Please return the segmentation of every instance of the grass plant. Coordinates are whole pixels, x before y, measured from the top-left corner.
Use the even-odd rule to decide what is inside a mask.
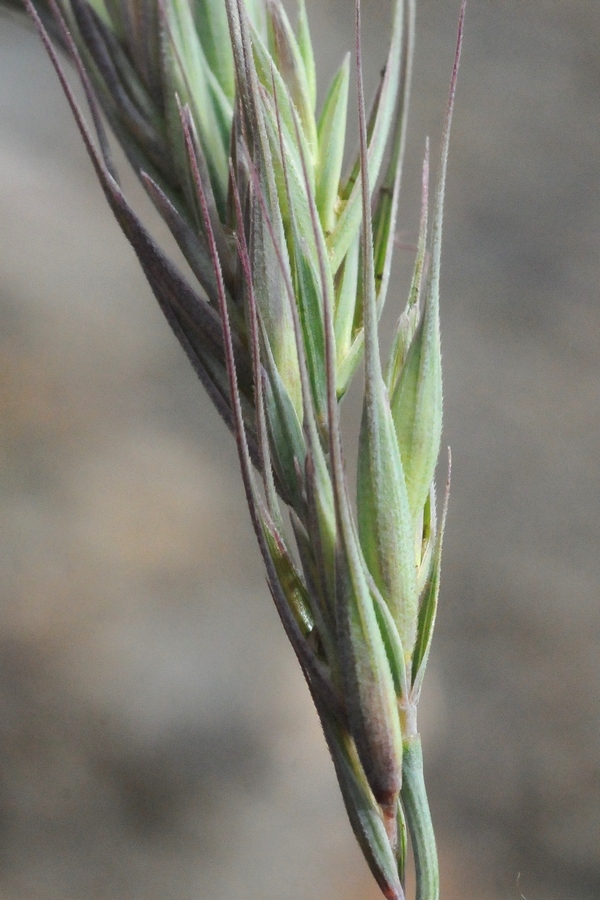
[[[424,159],[420,232],[410,291],[385,365],[380,358],[378,323],[389,289],[405,143],[414,45],[415,0],[394,0],[387,57],[372,109],[367,117],[362,80],[360,0],[356,4],[356,96],[360,147],[346,175],[343,171],[351,70],[349,54],[341,63],[318,112],[314,57],[304,0],[294,27],[279,0],[24,0],[60,80],[108,203],[135,251],[161,309],[217,409],[236,440],[245,492],[273,598],[317,709],[354,833],[383,894],[390,900],[403,900],[409,837],[416,871],[416,900],[438,900],[439,878],[435,840],[425,789],[417,709],[435,623],[448,489],[438,516],[434,476],[441,443],[442,413],[439,289],[444,183],[464,11],[463,5],[431,215],[428,202],[429,152]],[[123,194],[105,130],[106,120],[189,264],[195,280],[189,281],[156,243]],[[356,489],[347,482],[340,422],[340,403],[360,365],[365,368]],[[83,86],[95,134],[77,103],[62,63],[61,51],[71,58]]]

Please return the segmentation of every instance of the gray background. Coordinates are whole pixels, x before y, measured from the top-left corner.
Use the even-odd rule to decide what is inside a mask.
[[[365,900],[379,896],[353,842],[313,710],[269,599],[244,504],[233,446],[165,325],[98,188],[53,74],[34,35],[0,17],[0,490],[2,543],[0,629],[0,897],[4,900],[311,900]],[[600,896],[600,646],[598,500],[600,484],[600,51],[600,5],[589,0],[470,0],[451,152],[442,282],[446,442],[452,445],[454,467],[440,616],[422,712],[430,794],[440,839],[444,900],[594,900]],[[437,149],[454,44],[458,2],[423,0],[419,5],[418,54],[401,241],[415,240],[420,159],[426,133]],[[309,3],[324,84],[353,40],[352,0]],[[385,0],[364,2],[364,48],[371,89],[384,54],[389,6]],[[391,326],[401,306],[411,254],[401,249],[386,325]],[[138,186],[128,174],[124,181],[145,210]]]

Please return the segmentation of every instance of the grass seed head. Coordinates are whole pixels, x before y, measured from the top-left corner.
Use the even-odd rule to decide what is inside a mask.
[[[425,158],[421,226],[411,291],[386,366],[380,360],[378,322],[388,289],[401,179],[414,40],[415,0],[393,0],[389,50],[369,119],[364,106],[360,44],[360,5],[357,1],[357,53],[360,148],[347,176],[343,176],[350,77],[349,57],[344,58],[318,111],[314,56],[304,2],[293,27],[280,0],[63,0],[25,0],[57,69],[107,199],[139,259],[160,306],[237,443],[247,499],[266,568],[270,589],[315,701],[354,831],[385,897],[402,899],[407,823],[417,857],[417,880],[428,881],[435,856],[415,758],[415,711],[429,652],[437,605],[443,524],[436,523],[434,477],[441,439],[442,390],[439,315],[439,278],[444,182],[456,71],[452,80],[434,208],[430,251],[427,236],[428,152]],[[189,283],[150,236],[121,191],[104,132],[101,111],[192,270],[196,282]],[[355,514],[343,461],[338,405],[363,358],[365,375]],[[55,46],[71,55],[83,83],[97,133],[94,141],[71,90]],[[282,524],[284,507],[290,515],[297,546],[292,548]],[[418,896],[435,900],[435,890]]]

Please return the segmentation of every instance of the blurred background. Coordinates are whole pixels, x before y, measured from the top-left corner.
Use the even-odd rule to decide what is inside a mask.
[[[379,896],[351,835],[313,708],[267,592],[244,501],[234,447],[162,317],[100,192],[54,75],[34,34],[0,17],[0,584],[0,897],[4,900],[375,900]],[[453,450],[453,481],[439,620],[421,711],[430,795],[440,843],[444,900],[596,900],[600,895],[600,57],[600,5],[586,0],[470,0],[449,167],[442,287],[446,441]],[[454,49],[459,0],[420,0],[411,132],[399,240],[414,243],[418,222],[420,161],[426,134],[437,149]],[[353,4],[347,0],[308,2],[324,86],[353,40]],[[384,58],[390,9],[387,0],[364,0],[364,54],[371,91]],[[411,253],[400,248],[386,322],[390,329],[403,302]],[[164,234],[130,175],[123,180],[162,238]]]

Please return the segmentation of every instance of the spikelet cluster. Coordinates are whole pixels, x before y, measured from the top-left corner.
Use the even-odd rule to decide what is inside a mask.
[[[346,175],[343,171],[350,86],[350,55],[343,60],[318,110],[313,50],[303,1],[294,27],[279,0],[62,0],[26,0],[61,80],[107,200],[137,256],[165,316],[237,444],[245,489],[272,596],[317,708],[354,832],[385,897],[403,899],[408,830],[414,850],[418,900],[436,900],[439,893],[435,847],[424,787],[416,711],[436,616],[444,513],[437,521],[434,475],[441,442],[442,390],[438,298],[444,182],[456,69],[451,84],[432,219],[428,228],[428,153],[424,162],[421,225],[411,287],[385,366],[381,360],[377,325],[388,292],[404,151],[414,34],[414,0],[393,0],[388,55],[370,116],[365,114],[360,53],[360,2],[356,7],[359,150]],[[122,192],[102,120],[106,119],[154,204],[171,231],[195,278],[190,283],[152,238]],[[363,363],[365,380],[356,487],[347,484],[338,407],[357,369]],[[93,136],[67,82],[57,48],[71,55],[85,90],[95,130]],[[283,522],[288,511],[296,546]]]

